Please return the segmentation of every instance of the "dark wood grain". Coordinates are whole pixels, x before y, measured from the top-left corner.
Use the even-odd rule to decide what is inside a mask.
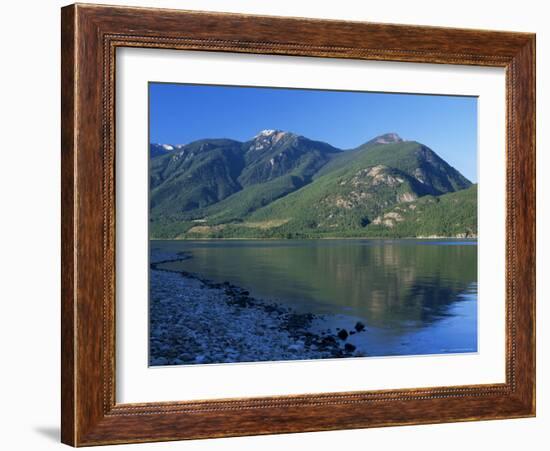
[[[535,98],[535,38],[532,34],[288,18],[87,5],[72,5],[62,9],[62,442],[75,446],[384,426],[533,416],[535,412]],[[189,402],[185,400],[144,404],[117,404],[115,397],[115,200],[114,83],[116,48],[125,46],[227,52],[254,53],[506,67],[507,125],[507,207],[506,260],[506,380],[505,384],[392,390]]]
[[[61,401],[61,438],[64,443],[75,444],[75,393],[76,387],[74,374],[75,354],[75,332],[73,323],[76,313],[74,306],[75,299],[74,290],[75,283],[74,278],[75,267],[74,250],[75,245],[74,210],[74,191],[75,171],[74,165],[75,149],[74,140],[75,122],[74,118],[75,112],[74,104],[75,96],[74,88],[75,82],[75,62],[74,53],[75,47],[74,8],[64,8],[62,12],[62,20],[61,39],[62,43],[61,58],[61,89],[62,93],[61,104],[62,119],[61,140],[61,237],[62,253],[61,272],[62,276],[61,287],[61,299],[62,303],[61,316],[61,354],[62,358],[61,375],[62,396]]]

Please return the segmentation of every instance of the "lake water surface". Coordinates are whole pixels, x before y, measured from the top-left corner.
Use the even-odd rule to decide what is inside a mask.
[[[152,241],[151,248],[172,252],[188,252],[193,258],[168,265],[217,282],[227,281],[248,290],[254,297],[287,304],[297,311],[326,315],[331,327],[352,328],[356,321],[361,320],[367,327],[366,333],[356,334],[348,339],[369,356],[381,356],[472,352],[477,352],[477,242],[464,240],[350,240],[266,240]],[[320,329],[327,324],[319,324]]]

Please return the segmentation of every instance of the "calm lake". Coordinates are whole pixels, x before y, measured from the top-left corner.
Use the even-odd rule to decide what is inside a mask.
[[[328,320],[330,327],[351,328],[359,319],[367,326],[366,333],[354,334],[349,341],[370,356],[381,356],[477,352],[477,242],[464,240],[295,240],[273,241],[269,240],[151,241],[151,248],[171,252],[188,252],[193,258],[168,265],[217,282],[227,281],[248,290],[256,298],[284,303],[297,311],[326,315],[325,324],[318,324],[319,329],[325,327]]]

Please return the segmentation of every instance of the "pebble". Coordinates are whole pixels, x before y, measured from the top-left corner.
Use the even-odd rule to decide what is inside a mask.
[[[348,336],[348,332],[346,330],[343,329],[339,330],[339,331],[337,335],[342,340],[346,340]]]

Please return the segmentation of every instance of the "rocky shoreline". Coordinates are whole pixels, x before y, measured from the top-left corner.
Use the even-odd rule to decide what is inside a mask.
[[[151,254],[150,273],[150,291],[149,362],[150,366],[193,364],[251,362],[352,357],[362,356],[347,339],[349,335],[364,331],[365,326],[359,321],[349,329],[332,330],[318,327],[326,318],[322,315],[296,312],[289,307],[255,298],[245,289],[226,282],[217,283],[188,272],[165,268],[164,264],[189,259],[191,255],[184,253],[174,254],[157,252],[153,250]]]

